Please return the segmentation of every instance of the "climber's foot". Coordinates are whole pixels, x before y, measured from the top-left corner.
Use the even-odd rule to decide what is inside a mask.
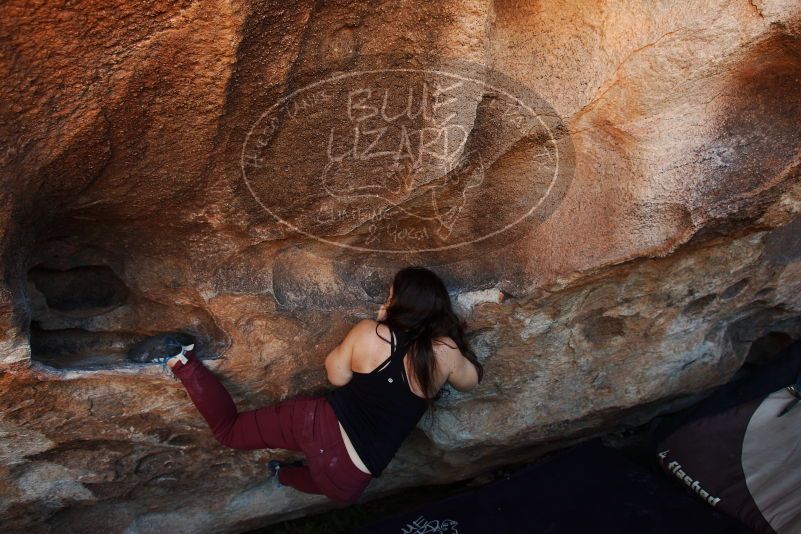
[[[175,379],[178,376],[173,374],[175,370],[189,362],[188,357],[194,349],[194,337],[181,333],[169,333],[150,337],[133,347],[128,354],[128,358],[134,361],[142,363],[157,363],[162,364],[162,372]]]
[[[278,474],[281,467],[281,463],[276,460],[270,460],[267,465],[267,469],[270,476],[270,480],[274,488],[280,488],[284,486],[279,482]]]
[[[280,482],[278,475],[281,468],[284,467],[301,467],[307,465],[306,461],[303,459],[293,461],[291,462],[280,462],[277,460],[270,460],[267,465],[267,468],[271,478],[274,487],[278,488],[285,487]]]
[[[170,358],[165,361],[165,364],[171,368],[175,368],[176,365],[180,363],[182,365],[188,363],[188,360],[186,356],[186,352],[183,354],[179,354]]]
[[[138,363],[161,363],[166,364],[171,358],[186,354],[186,352],[193,350],[195,342],[194,338],[190,335],[179,332],[167,333],[152,336],[137,344],[128,351],[128,359]],[[178,358],[184,363],[182,358]]]

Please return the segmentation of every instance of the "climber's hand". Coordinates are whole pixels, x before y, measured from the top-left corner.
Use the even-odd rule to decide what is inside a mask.
[[[376,320],[381,321],[386,319],[387,307],[392,303],[393,290],[391,286],[390,286],[387,298],[385,302],[381,306],[379,309]]]

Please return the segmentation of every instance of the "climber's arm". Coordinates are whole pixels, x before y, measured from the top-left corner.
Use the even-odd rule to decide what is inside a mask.
[[[456,390],[464,392],[470,390],[478,384],[478,373],[474,364],[463,355],[458,349],[453,349],[451,355],[453,364],[447,380]]]
[[[358,338],[363,335],[366,326],[374,322],[366,319],[356,324],[349,332],[340,344],[335,347],[328,355],[325,360],[325,366],[328,379],[330,383],[336,386],[342,386],[348,383],[352,377],[351,361],[354,347]]]

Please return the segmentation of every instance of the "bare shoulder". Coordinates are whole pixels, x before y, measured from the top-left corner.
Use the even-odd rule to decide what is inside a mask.
[[[364,332],[375,331],[375,328],[378,323],[375,319],[366,318],[361,320],[353,327],[359,329]]]
[[[373,350],[382,350],[384,346],[390,343],[391,332],[388,326],[373,319],[366,318],[361,320],[354,326],[354,330],[359,340],[364,346],[369,347]]]
[[[442,352],[453,351],[458,351],[458,347],[455,341],[454,341],[448,336],[441,336],[432,340],[432,345],[436,351]]]
[[[438,338],[443,343],[439,344],[435,343],[435,347],[440,346],[442,355],[443,363],[447,368],[447,380],[453,387],[459,391],[467,391],[476,386],[479,380],[478,370],[474,363],[467,358],[453,340],[449,337]]]
[[[362,319],[353,326],[352,331],[359,340],[363,342],[369,341],[376,337],[376,331],[381,329],[382,326],[386,328],[384,325],[379,325],[379,323],[373,319],[365,318],[367,319]]]
[[[442,336],[432,340],[432,347],[437,358],[448,372],[452,369],[461,353],[455,341],[454,341],[448,336]]]

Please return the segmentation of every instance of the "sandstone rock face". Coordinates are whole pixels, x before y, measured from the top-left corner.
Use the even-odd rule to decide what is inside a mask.
[[[236,532],[333,506],[324,497],[267,489],[264,463],[292,452],[229,450],[216,442],[179,383],[124,356],[130,347],[148,335],[180,329],[197,335],[202,358],[220,375],[242,410],[328,388],[322,360],[358,319],[374,315],[394,271],[410,263],[428,264],[445,278],[485,368],[485,381],[470,393],[449,392],[433,419],[425,417],[365,499],[415,485],[458,480],[655,413],[663,403],[724,382],[745,362],[801,335],[801,4],[796,0],[652,2],[421,2],[115,2],[57,4],[4,3],[0,9],[2,50],[0,180],[0,523],[5,531]],[[418,114],[396,105],[412,101]]]

